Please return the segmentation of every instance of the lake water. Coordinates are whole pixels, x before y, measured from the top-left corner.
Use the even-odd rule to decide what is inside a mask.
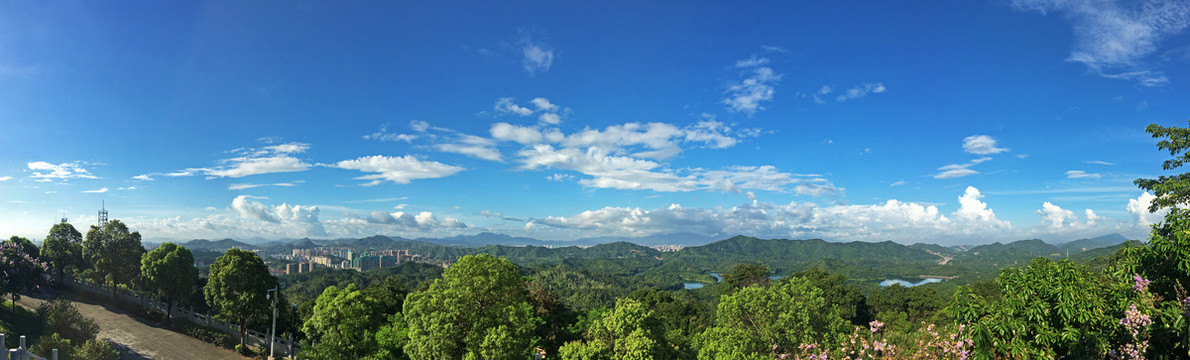
[[[707,283],[697,282],[683,282],[683,288],[691,290],[695,289],[699,289],[705,286]],[[721,282],[722,278],[720,274],[712,272],[708,274],[715,279],[715,282]]]
[[[894,284],[898,284],[905,287],[911,287],[923,285],[930,283],[937,283],[942,281],[944,279],[934,278],[928,278],[915,282],[911,282],[906,280],[898,279],[888,279],[883,281],[879,283],[879,286],[882,287],[890,286]]]

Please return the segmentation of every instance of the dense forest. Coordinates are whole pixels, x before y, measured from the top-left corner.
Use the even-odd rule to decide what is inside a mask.
[[[623,242],[584,247],[505,246],[453,246],[379,236],[329,243],[357,248],[406,248],[426,257],[454,261],[448,269],[414,262],[366,271],[331,269],[274,277],[257,253],[233,248],[215,256],[207,250],[230,244],[214,242],[166,243],[146,252],[137,234],[115,219],[82,235],[66,222],[54,226],[40,247],[16,236],[0,245],[3,291],[13,297],[70,277],[116,289],[125,288],[162,298],[172,306],[189,305],[236,324],[242,332],[271,320],[268,288],[280,288],[278,330],[302,340],[301,359],[644,359],[1047,359],[1051,358],[1174,359],[1190,357],[1190,238],[1190,211],[1176,207],[1190,201],[1190,174],[1137,180],[1137,186],[1158,196],[1149,210],[1167,212],[1144,242],[1114,236],[1080,240],[1056,246],[1035,239],[960,248],[935,245],[766,239],[739,236],[670,253]],[[1174,158],[1164,164],[1171,171],[1190,159],[1190,130],[1152,126],[1147,129]],[[920,286],[877,286],[884,279],[917,279],[923,275],[947,280]],[[298,248],[322,245],[307,240],[269,246]],[[196,261],[209,264],[203,272],[193,266]],[[254,352],[242,343],[236,348],[245,353]]]

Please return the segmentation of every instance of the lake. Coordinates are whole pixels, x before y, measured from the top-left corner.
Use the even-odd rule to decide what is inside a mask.
[[[926,278],[916,282],[911,282],[906,280],[898,279],[888,279],[881,282],[879,284],[880,287],[885,287],[890,286],[894,284],[898,284],[905,287],[911,287],[923,285],[930,283],[937,283],[943,281],[943,279],[937,278]]]
[[[707,283],[697,282],[683,282],[683,288],[688,290],[699,289],[705,286]],[[722,278],[720,274],[712,272],[708,274],[715,279],[715,282],[721,282]]]

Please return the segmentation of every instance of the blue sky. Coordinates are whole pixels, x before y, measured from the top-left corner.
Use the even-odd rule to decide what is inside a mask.
[[[148,238],[331,238],[382,235],[439,237],[488,231],[553,240],[691,232],[709,235],[965,244],[1033,238],[1062,241],[1116,232],[1139,239],[1159,216],[1142,211],[1146,196],[1130,181],[1160,175],[1163,156],[1143,129],[1148,123],[1186,127],[1190,112],[1190,1],[1039,1],[959,2],[672,2],[361,3],[351,8],[335,2],[132,2],[119,4],[16,2],[0,3],[0,233],[40,239],[63,213],[77,225],[92,224],[100,204]]]

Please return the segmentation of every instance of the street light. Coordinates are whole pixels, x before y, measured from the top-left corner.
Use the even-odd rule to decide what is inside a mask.
[[[274,358],[275,337],[275,333],[277,314],[277,298],[279,297],[277,294],[278,289],[279,288],[275,287],[266,291],[266,299],[271,299],[273,303],[273,315],[272,328],[270,334],[270,353],[269,358],[272,359]],[[272,296],[270,298],[270,291]]]

